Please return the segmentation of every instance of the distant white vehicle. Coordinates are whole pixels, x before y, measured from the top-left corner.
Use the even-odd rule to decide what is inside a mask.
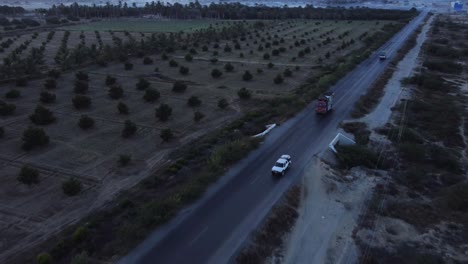
[[[384,60],[387,59],[386,51],[385,53],[384,51],[379,54],[379,58],[380,60]]]
[[[272,168],[272,175],[279,175],[284,176],[287,169],[289,169],[290,166],[292,162],[291,161],[291,157],[288,155],[282,155],[276,162],[274,166]]]

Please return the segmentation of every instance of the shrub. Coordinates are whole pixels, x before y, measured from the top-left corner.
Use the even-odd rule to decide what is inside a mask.
[[[73,104],[76,109],[81,109],[88,108],[91,104],[91,98],[87,96],[83,95],[75,95],[72,101]]]
[[[218,69],[213,69],[211,73],[211,76],[214,78],[218,78],[222,76],[222,72]]]
[[[247,89],[245,87],[241,88],[238,92],[238,95],[240,99],[247,99],[251,98],[251,91]]]
[[[124,63],[124,69],[128,71],[128,70],[132,70],[133,68],[133,64],[129,62],[125,62],[127,63]]]
[[[223,98],[219,100],[218,103],[218,107],[222,109],[228,108],[227,107],[229,104],[227,100]]]
[[[8,104],[3,101],[0,100],[0,116],[7,116],[13,114],[16,108],[17,107],[13,104]]]
[[[285,68],[284,75],[286,77],[291,77],[292,76],[292,72],[288,67],[286,70]]]
[[[153,64],[153,60],[149,57],[145,57],[143,60],[143,64],[146,65],[148,65]]]
[[[448,207],[453,210],[462,211],[466,211],[468,208],[468,183],[464,182],[465,183],[461,183],[451,186],[446,190],[445,191],[444,196],[444,200],[445,200]]]
[[[53,264],[53,260],[51,255],[49,253],[43,252],[39,254],[38,254],[36,258],[36,260],[37,264]]]
[[[44,83],[44,88],[48,89],[52,89],[56,88],[57,84],[56,80],[54,79],[46,79]]]
[[[88,82],[79,80],[77,80],[76,82],[75,80],[74,92],[78,94],[84,94],[88,91],[89,87]]]
[[[3,138],[5,133],[5,131],[3,127],[0,127],[0,138]]]
[[[191,96],[188,100],[187,102],[188,106],[192,107],[196,107],[200,106],[202,102],[201,101],[198,97],[194,96]]]
[[[187,85],[184,83],[180,81],[176,81],[173,85],[172,91],[175,92],[180,93],[184,92],[187,88]]]
[[[179,71],[179,73],[183,75],[187,75],[189,72],[189,68],[184,66],[180,66]]]
[[[194,114],[194,117],[193,118],[195,122],[198,122],[206,116],[202,113],[198,111],[197,110]]]
[[[121,137],[127,138],[135,134],[137,130],[137,128],[136,124],[129,120],[126,120],[124,124],[124,127],[121,134],[123,136]]]
[[[48,72],[48,76],[51,78],[58,79],[60,77],[61,73],[59,70],[53,69]]]
[[[119,154],[118,164],[123,167],[129,164],[131,160],[131,155],[127,154],[121,154],[120,156]]]
[[[41,102],[46,104],[55,102],[56,98],[56,95],[45,91],[40,93],[40,100]]]
[[[164,122],[167,121],[172,113],[172,109],[169,105],[165,104],[161,104],[156,110],[156,111],[155,115],[159,120]]]
[[[20,97],[21,94],[19,90],[13,89],[12,89],[5,94],[5,98],[11,99],[15,99],[19,97]]]
[[[191,62],[193,60],[193,56],[190,54],[186,54],[184,58],[185,58],[186,61]]]
[[[30,150],[34,148],[35,147],[39,147],[47,145],[49,142],[49,138],[46,134],[43,129],[39,128],[34,128],[30,127],[24,131],[22,138],[23,143],[21,147],[25,150]]]
[[[161,56],[161,59],[164,60],[168,60],[169,58],[167,54],[165,53],[164,52]]]
[[[73,242],[78,243],[79,243],[83,242],[86,238],[88,234],[89,233],[88,228],[84,227],[85,226],[80,226],[73,232],[72,237]]]
[[[249,81],[252,80],[253,76],[248,70],[246,70],[243,75],[242,79],[245,81]]]
[[[282,76],[280,75],[282,74],[276,74],[278,75],[274,78],[274,82],[275,84],[279,84],[283,83],[284,80]]]
[[[177,67],[178,65],[178,64],[175,60],[171,59],[169,62],[169,66],[172,67]]]
[[[53,114],[50,110],[44,107],[39,105],[40,106],[37,106],[33,114],[31,116],[30,114],[30,119],[34,124],[41,125],[47,125],[55,121],[56,119]]]
[[[274,64],[270,62],[271,63],[268,63],[267,67],[271,69],[272,68],[274,67]]]
[[[28,81],[26,78],[19,78],[17,79],[16,80],[16,86],[23,87],[27,85]]]
[[[82,115],[79,120],[78,124],[80,128],[85,130],[93,127],[95,123],[94,119],[86,115]]]
[[[226,72],[232,72],[234,70],[234,66],[230,63],[229,62],[225,64],[224,68]]]
[[[77,80],[84,81],[89,81],[89,77],[87,73],[80,71],[75,74]]]
[[[119,113],[119,114],[123,114],[125,115],[129,113],[129,110],[128,106],[124,103],[120,101],[117,105],[117,109]]]
[[[263,59],[266,60],[270,59],[270,57],[269,53],[265,53],[263,56]]]
[[[213,65],[214,64],[218,62],[218,59],[217,58],[214,58],[210,59],[210,61]]]
[[[461,73],[463,69],[462,65],[458,64],[458,63],[447,60],[427,60],[422,64],[430,70],[438,71],[440,72],[452,74],[459,74]]]
[[[71,259],[71,263],[69,264],[86,264],[90,263],[89,257],[87,252],[85,251],[80,252],[82,253],[77,254]]]
[[[153,102],[159,99],[160,97],[160,92],[158,90],[149,88],[151,89],[146,89],[145,93],[143,97],[144,100],[148,102]]]
[[[20,172],[17,178],[18,181],[29,186],[30,186],[33,184],[38,184],[39,182],[39,171],[33,168],[31,168],[25,165],[25,166],[22,167]]]
[[[343,146],[338,145],[336,148],[338,152],[338,160],[342,168],[348,169],[357,166],[363,166],[374,169],[377,167],[377,155],[365,146],[359,145],[351,145]]]
[[[160,137],[163,141],[167,142],[171,139],[173,138],[173,134],[171,130],[172,129],[167,128],[162,130],[161,129]]]
[[[108,91],[108,93],[109,97],[116,100],[117,99],[119,99],[123,97],[123,90],[121,86],[119,85],[112,85]]]
[[[117,79],[116,78],[109,75],[107,75],[106,78],[105,82],[106,86],[110,86],[116,83]]]
[[[150,87],[150,82],[143,78],[140,78],[136,85],[136,89],[140,90],[144,90]]]

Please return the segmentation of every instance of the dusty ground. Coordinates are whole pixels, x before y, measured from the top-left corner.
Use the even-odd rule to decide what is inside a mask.
[[[105,68],[93,66],[81,69],[89,73],[90,85],[88,94],[92,99],[92,106],[85,110],[75,110],[72,105],[74,72],[63,74],[57,81],[57,88],[49,91],[57,95],[57,102],[46,106],[53,112],[57,119],[54,123],[43,127],[52,142],[45,148],[26,152],[20,149],[22,132],[32,124],[28,118],[38,103],[38,96],[43,89],[44,79],[30,81],[26,87],[16,87],[12,84],[2,85],[0,89],[2,99],[17,106],[14,116],[0,117],[0,127],[5,127],[5,136],[0,141],[0,177],[4,183],[0,188],[0,261],[9,254],[47,237],[100,206],[120,191],[131,187],[167,161],[166,154],[193,139],[234,119],[253,106],[239,101],[237,94],[238,88],[245,87],[253,91],[253,96],[257,98],[278,96],[289,92],[313,74],[317,58],[328,52],[332,54],[329,62],[336,61],[338,57],[362,46],[358,38],[365,31],[373,32],[389,22],[365,21],[343,22],[325,21],[318,25],[313,21],[296,20],[272,26],[264,32],[252,33],[245,42],[241,42],[244,58],[240,58],[238,49],[228,53],[222,51],[226,42],[233,47],[231,40],[220,40],[219,61],[214,65],[205,59],[212,57],[214,43],[207,43],[210,49],[204,53],[200,48],[191,63],[182,59],[188,51],[177,50],[172,56],[180,64],[190,68],[189,75],[181,75],[178,68],[171,67],[157,55],[150,56],[155,62],[151,65],[143,65],[142,59],[130,59],[134,66],[132,71],[123,71],[123,63],[112,64]],[[125,91],[122,100],[130,107],[129,116],[119,115],[116,109],[118,101],[109,99],[104,81],[107,74],[114,76]],[[267,66],[262,54],[276,47],[267,48],[263,51],[256,51],[262,40],[271,41],[276,33],[285,39],[282,45],[288,49],[279,56],[271,56],[271,62],[276,64],[271,70]],[[145,103],[142,98],[144,92],[134,89],[139,77],[145,77],[162,94],[157,103]],[[16,179],[19,170],[25,164],[40,170],[40,183],[31,187],[22,186]],[[0,55],[1,60],[27,39],[32,43],[20,55],[25,56],[32,47],[37,47],[46,39],[47,31],[33,39],[31,34],[21,36]],[[61,182],[72,177],[79,179],[84,185],[83,193],[75,197],[66,197],[61,190]],[[65,31],[57,30],[51,42],[46,45],[45,64],[49,67],[54,67],[54,58]],[[167,103],[174,109],[169,122],[162,123],[154,118],[154,109],[162,103]],[[138,130],[134,137],[125,140],[119,136],[125,119],[129,119],[137,124]],[[235,69],[232,73],[224,73],[220,79],[213,79],[210,74],[213,68],[223,69],[223,61],[231,61]],[[76,124],[83,113],[96,120],[95,128],[86,131],[81,130]],[[184,80],[190,83],[186,93],[176,94],[171,91],[173,80]],[[346,40],[353,38],[356,43],[343,50],[335,51],[342,41],[337,37],[345,31],[350,32]],[[170,143],[163,143],[159,136],[162,128],[171,128],[175,133],[176,139]],[[273,78],[287,68],[293,70],[293,78],[286,78],[284,84],[274,85]],[[118,154],[132,154],[132,164],[124,169],[116,165]],[[196,109],[188,108],[186,101],[192,95],[199,96],[203,104]],[[3,94],[12,89],[21,90],[20,99],[4,99]],[[79,42],[80,32],[72,31],[68,43],[68,47],[75,47]],[[96,43],[95,32],[84,32],[86,46]],[[231,105],[225,111],[217,108],[217,100],[226,98]],[[110,32],[100,31],[103,43],[113,45]],[[194,123],[192,113],[196,110],[205,114],[205,118],[199,123]],[[310,47],[312,52],[301,58],[291,61],[304,47]],[[251,82],[242,81],[242,73],[247,69],[255,76]],[[327,46],[316,44],[328,37],[337,38]],[[133,31],[130,35],[138,41],[146,36]],[[113,34],[125,41],[130,37],[121,32]],[[295,46],[295,42],[301,40],[305,43]],[[159,67],[159,73],[154,72],[155,67]],[[256,73],[260,67],[264,73]]]

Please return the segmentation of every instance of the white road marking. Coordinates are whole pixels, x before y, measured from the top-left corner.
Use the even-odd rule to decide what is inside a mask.
[[[207,231],[208,227],[207,225],[195,238],[191,240],[189,244],[190,246],[197,240]]]

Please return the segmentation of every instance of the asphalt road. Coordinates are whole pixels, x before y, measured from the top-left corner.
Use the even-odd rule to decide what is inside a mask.
[[[121,259],[119,263],[182,264],[213,263],[228,263],[251,232],[265,216],[282,194],[291,184],[299,179],[306,165],[310,163],[314,155],[324,150],[335,135],[340,122],[348,117],[355,103],[366,91],[377,77],[383,72],[390,60],[380,61],[377,52],[337,83],[331,90],[335,92],[335,103],[334,110],[326,116],[316,116],[312,104],[299,114],[271,131],[266,137],[261,146],[227,172],[197,203],[180,213],[172,222],[150,234],[146,240],[125,257]],[[394,55],[408,37],[422,21],[427,12],[423,12],[396,35],[378,51],[385,50],[390,58]],[[285,177],[274,179],[270,173],[271,167],[282,154],[292,155],[292,166]]]

